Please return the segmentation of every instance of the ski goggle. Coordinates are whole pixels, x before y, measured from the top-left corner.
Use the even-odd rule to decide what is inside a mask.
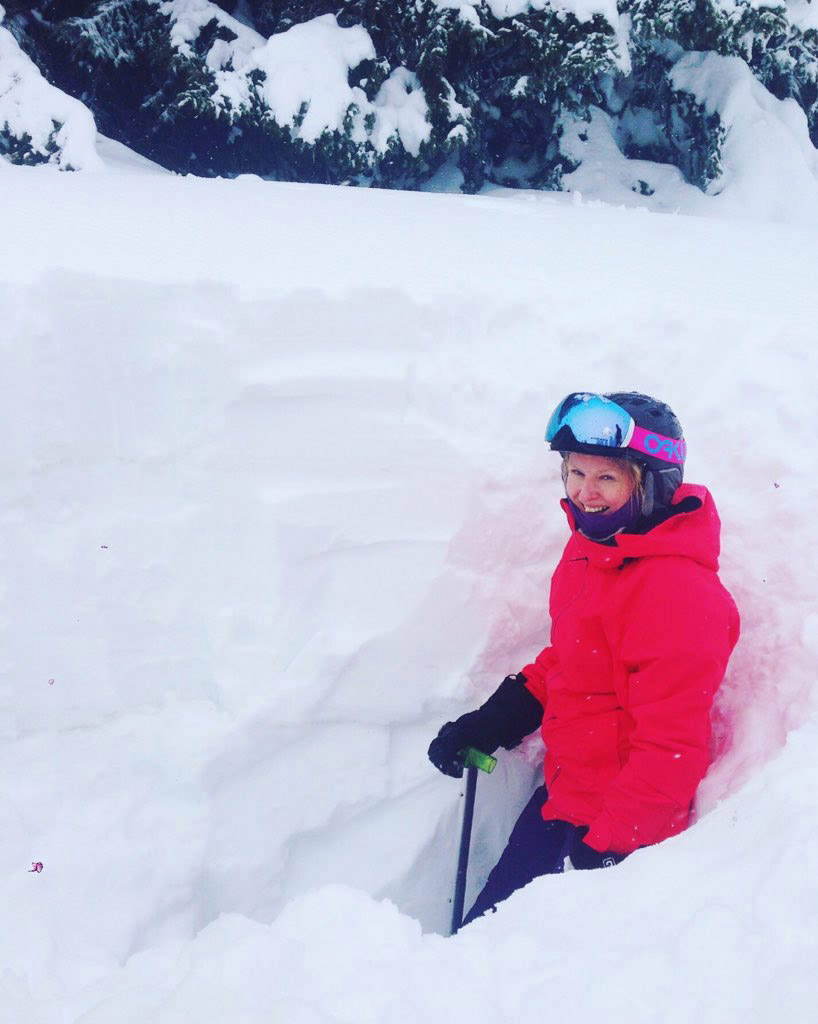
[[[588,393],[571,393],[557,407],[548,422],[545,439],[552,443],[562,430],[567,429],[578,443],[592,446],[630,449],[644,456],[650,456],[669,463],[683,465],[686,457],[686,445],[684,439],[673,439],[638,426],[632,416],[614,401],[598,394]]]

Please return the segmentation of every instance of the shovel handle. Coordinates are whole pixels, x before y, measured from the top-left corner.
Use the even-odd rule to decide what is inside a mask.
[[[452,915],[451,934],[456,934],[462,925],[472,824],[475,801],[478,769],[486,773],[491,773],[497,763],[495,758],[470,746],[460,753],[463,757],[466,770],[466,784],[465,799]]]
[[[473,747],[469,747],[459,753],[464,757],[464,768],[477,768],[489,775],[496,766],[497,762],[496,758]]]

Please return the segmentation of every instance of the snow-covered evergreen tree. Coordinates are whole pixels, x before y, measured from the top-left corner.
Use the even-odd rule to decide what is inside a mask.
[[[4,25],[5,9],[0,5],[0,156],[14,163],[25,165],[52,163],[64,170],[75,170],[95,166],[99,163],[95,148],[96,125],[91,111],[75,99],[47,82],[34,62],[20,47],[14,37]]]
[[[51,82],[91,108],[101,130],[173,170],[209,175],[255,173],[277,179],[417,188],[445,168],[459,173],[464,191],[476,191],[485,183],[556,189],[578,160],[576,147],[563,145],[565,129],[604,113],[616,144],[626,157],[676,165],[689,183],[706,190],[721,174],[723,149],[728,133],[717,98],[680,85],[673,68],[690,52],[739,59],[775,98],[792,98],[806,114],[813,142],[818,140],[818,35],[805,5],[756,6],[751,0],[620,0],[618,5],[573,4],[571,0],[317,0],[73,0],[69,4],[45,0],[25,5],[8,0],[5,24]],[[25,159],[16,145],[5,143],[6,158]]]

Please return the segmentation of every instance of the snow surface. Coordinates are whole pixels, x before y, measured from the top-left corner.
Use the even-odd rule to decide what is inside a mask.
[[[306,108],[302,123],[297,127],[296,136],[311,144],[325,131],[337,131],[342,128],[347,111],[352,104],[369,106],[366,94],[359,87],[349,88],[349,72],[365,60],[376,58],[376,52],[368,33],[360,26],[340,28],[334,15],[328,14],[271,36],[262,51],[255,55],[252,63],[241,71],[245,74],[256,68],[264,72],[266,77],[259,91],[279,124],[294,125],[303,104]]]
[[[332,14],[313,19],[266,38],[206,0],[152,0],[170,20],[170,44],[187,57],[203,28],[214,20],[236,38],[214,40],[207,53],[206,64],[215,77],[214,103],[226,110],[242,109],[260,101],[277,124],[291,129],[295,137],[312,145],[324,134],[341,132],[348,117],[354,125],[353,140],[358,143],[369,137],[376,151],[385,152],[395,142],[415,157],[430,134],[425,95],[414,73],[404,68],[395,69],[370,103],[362,87],[349,85],[349,74],[365,60],[377,58],[375,47],[364,27],[341,28]],[[100,170],[108,165],[110,153],[101,153],[93,115],[85,105],[48,83],[8,30],[0,27],[0,124],[17,139],[30,135],[33,151],[65,170]],[[262,82],[254,85],[256,73],[262,72]],[[8,162],[0,158],[0,173]],[[0,5],[0,24],[5,12]]]
[[[761,220],[818,224],[818,152],[810,141],[806,115],[793,99],[777,100],[753,75],[746,63],[738,58],[709,53],[683,53],[668,74],[675,90],[691,93],[708,114],[717,113],[726,133],[721,152],[721,172],[704,193],[686,182],[677,166],[625,158],[617,143],[615,127],[610,117],[599,108],[593,108],[590,123],[568,122],[561,146],[564,153],[580,165],[564,178],[564,188],[586,197],[629,206],[644,206],[655,211],[735,218],[752,216]]]
[[[794,25],[802,31],[814,30],[818,30],[818,10],[812,0],[786,0],[784,5],[787,9],[788,16]]]
[[[246,58],[253,49],[265,45],[265,37],[235,18],[230,16],[210,0],[150,0],[171,22],[171,44],[186,56],[192,56],[194,51],[191,44],[196,42],[202,29],[215,20],[219,26],[235,37],[229,45],[225,40],[217,40],[208,56],[212,58],[217,46],[231,46],[230,58],[235,59],[238,54]],[[214,69],[213,65],[208,61],[210,68]]]
[[[102,175],[60,175],[54,167],[4,169],[0,254],[2,629],[0,892],[7,922],[0,935],[0,1021],[62,1024],[326,1022],[573,1019],[580,1021],[811,1021],[815,1009],[818,902],[814,572],[816,463],[808,429],[816,409],[815,231],[792,224],[651,215],[564,195],[525,193],[470,197],[180,178],[131,162]],[[722,577],[742,609],[743,635],[720,695],[715,766],[701,790],[700,821],[683,836],[635,855],[616,870],[539,880],[486,919],[447,940],[462,787],[427,764],[424,750],[441,723],[474,705],[546,643],[548,579],[565,540],[557,462],[541,438],[552,404],[575,388],[653,391],[679,411],[690,446],[688,478],[712,488],[724,521]],[[532,739],[480,782],[469,894],[479,886],[539,775],[540,741]]]
[[[6,14],[0,5],[0,130],[21,141],[28,137],[28,143],[33,153],[65,170],[98,169],[103,165],[95,147],[96,127],[93,115],[86,106],[48,83],[28,56],[23,52],[10,32],[1,26]],[[0,172],[6,167],[6,161],[0,158]]]
[[[682,55],[668,75],[675,88],[690,93],[708,113],[717,113],[727,133],[722,155],[722,174],[708,188],[709,194],[718,196],[726,211],[741,211],[749,206],[766,219],[785,219],[793,213],[792,195],[802,208],[802,216],[812,222],[818,221],[818,152],[810,141],[806,115],[794,99],[778,100],[755,78],[746,63],[737,57],[722,57],[716,53],[693,53]]]
[[[340,27],[334,14],[325,14],[266,38],[227,15],[207,0],[166,0],[157,4],[172,20],[171,43],[187,56],[202,29],[214,19],[236,36],[232,41],[214,40],[205,60],[216,79],[214,102],[226,109],[248,107],[256,95],[278,125],[291,128],[294,136],[312,145],[325,133],[341,132],[348,117],[354,126],[353,141],[362,142],[369,136],[377,152],[385,152],[394,139],[415,157],[432,130],[426,118],[428,108],[424,93],[414,73],[405,68],[394,69],[371,103],[362,87],[350,85],[350,73],[364,61],[378,58],[371,37],[362,26]],[[262,72],[261,85],[253,85],[257,72]]]
[[[378,113],[373,138],[374,147],[381,153],[387,149],[391,137],[399,138],[404,148],[413,156],[418,156],[422,143],[428,140],[431,133],[431,124],[427,118],[428,108],[424,92],[415,74],[402,67],[395,69],[379,90],[375,100],[375,107]],[[467,109],[450,101],[450,110],[462,115],[468,115]]]
[[[619,17],[616,0],[485,0],[485,5],[496,19],[501,20],[518,17],[532,10],[539,11],[549,8],[562,14],[573,15],[580,23],[592,20],[594,16],[600,15],[608,20],[611,25],[616,25]],[[470,3],[465,0],[434,0],[436,7],[443,9],[453,8],[459,11],[459,15],[463,20],[478,24],[480,20],[476,8],[483,5],[478,1]]]
[[[721,154],[721,173],[705,193],[687,183],[675,165],[627,159],[617,144],[618,127],[604,111],[592,107],[590,122],[566,120],[560,148],[578,167],[564,178],[563,188],[579,197],[659,212],[681,212],[695,215],[818,224],[818,153],[810,141],[806,117],[794,100],[778,100],[759,83],[743,60],[710,53],[682,53],[669,75],[676,90],[689,92],[708,113],[717,114],[726,132]],[[170,42],[187,55],[202,29],[214,18],[236,38],[214,40],[205,59],[217,82],[213,100],[230,110],[261,102],[277,122],[309,144],[340,130],[349,120],[355,144],[368,140],[377,153],[397,144],[416,157],[431,133],[426,97],[414,72],[404,67],[394,69],[371,103],[360,85],[350,84],[350,73],[365,60],[377,57],[373,41],[361,26],[342,28],[330,13],[266,38],[205,0],[154,0],[171,21]],[[125,149],[97,135],[91,112],[82,104],[48,84],[8,31],[0,27],[0,120],[16,138],[31,135],[33,148],[64,169],[115,169],[130,159]],[[424,190],[458,190],[463,179],[458,168],[446,164]],[[623,72],[628,73],[627,16],[616,20]],[[451,119],[468,121],[471,112],[456,102],[452,89],[448,101]],[[656,126],[630,118],[628,128],[638,139],[640,128],[652,133]],[[523,0],[498,5],[497,16],[510,17]],[[467,129],[456,124],[449,136],[453,139]],[[525,91],[528,79],[521,77],[514,89]],[[261,70],[264,78],[256,85],[253,75]],[[0,158],[0,173],[8,163]]]

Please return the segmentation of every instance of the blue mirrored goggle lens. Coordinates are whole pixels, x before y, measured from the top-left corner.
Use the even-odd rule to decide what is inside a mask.
[[[614,447],[626,447],[632,434],[634,422],[629,414],[614,402],[599,395],[586,393],[573,393],[563,400],[551,416],[546,431],[546,441],[552,441],[563,428],[567,427],[577,442],[584,444]]]

